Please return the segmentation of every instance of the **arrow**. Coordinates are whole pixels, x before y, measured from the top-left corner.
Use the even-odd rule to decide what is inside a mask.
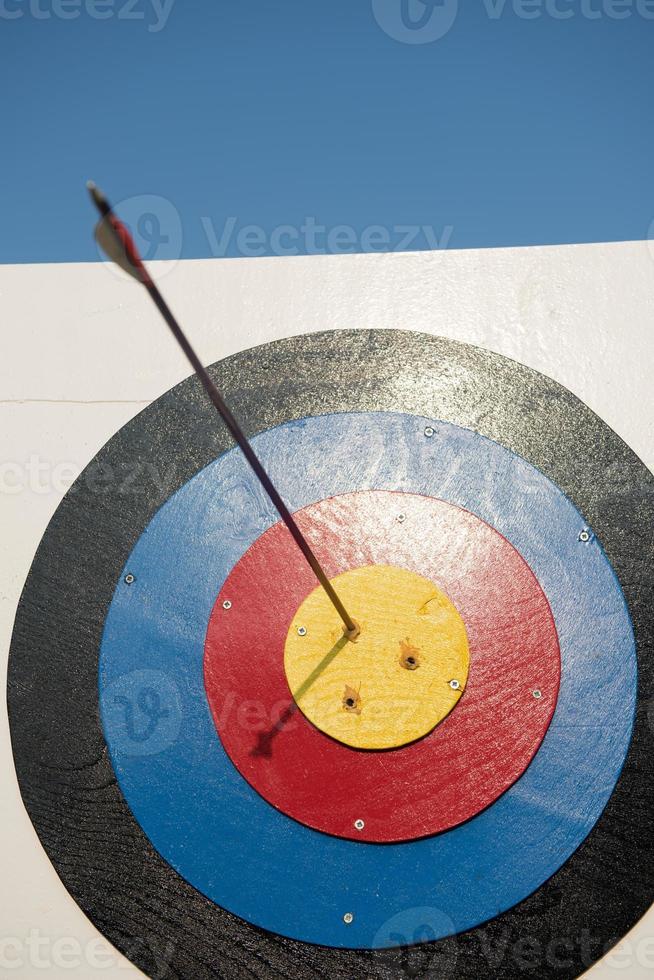
[[[107,200],[93,182],[88,182],[87,187],[92,199],[100,214],[100,219],[95,229],[96,240],[105,253],[128,274],[144,285],[175,338],[184,352],[212,402],[255,473],[276,509],[339,615],[344,625],[344,632],[348,639],[355,641],[361,630],[346,610],[307,541],[258,458],[231,411],[203,365],[144,265],[129,230],[116,216]]]

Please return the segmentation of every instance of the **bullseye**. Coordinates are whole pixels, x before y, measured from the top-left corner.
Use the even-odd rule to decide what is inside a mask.
[[[302,603],[288,631],[284,654],[285,673],[293,698],[305,717],[324,733],[352,747],[367,749],[392,749],[411,742],[427,734],[450,713],[462,695],[468,675],[469,649],[465,626],[452,601],[428,579],[406,569],[382,564],[352,569],[337,576],[332,583],[347,607],[355,610],[361,633],[353,643],[347,640],[325,592],[319,586]]]

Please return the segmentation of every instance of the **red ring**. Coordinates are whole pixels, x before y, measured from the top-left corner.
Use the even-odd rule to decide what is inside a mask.
[[[354,750],[320,733],[296,708],[285,677],[283,659],[286,634],[297,608],[317,583],[284,525],[278,523],[261,535],[232,570],[219,595],[210,618],[205,645],[205,686],[214,721],[223,745],[238,771],[264,799],[295,820],[331,835],[373,842],[398,842],[430,835],[452,828],[485,809],[521,776],[538,750],[554,713],[560,682],[560,650],[550,605],[527,563],[503,536],[471,513],[439,499],[385,491],[367,491],[330,498],[305,508],[294,515],[330,577],[356,566],[393,563],[431,579],[454,603],[465,622],[470,646],[470,672],[465,693],[451,714],[424,739],[400,749],[376,752]]]

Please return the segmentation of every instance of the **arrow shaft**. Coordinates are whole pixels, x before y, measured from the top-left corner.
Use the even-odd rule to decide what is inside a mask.
[[[351,639],[357,639],[359,628],[349,615],[310,546],[261,463],[237,421],[145,267],[127,228],[115,215],[106,199],[94,185],[90,183],[89,190],[92,198],[101,215],[101,221],[98,227],[109,239],[104,243],[122,267],[144,285],[201,382],[206,392],[270,499],[339,615],[345,627],[346,635]]]
[[[154,282],[148,277],[144,284],[165,321],[187,357],[209,397],[261,483],[278,513],[337,611],[348,633],[353,635],[358,633],[358,628],[348,613],[310,546],[264,468],[221,394],[209,375]]]

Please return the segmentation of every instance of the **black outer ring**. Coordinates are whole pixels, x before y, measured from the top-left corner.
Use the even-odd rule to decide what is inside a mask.
[[[99,644],[106,613],[121,569],[146,524],[169,495],[232,444],[195,377],[186,380],[154,402],[109,441],[63,499],[38,548],[17,612],[9,665],[8,701],[14,756],[23,800],[42,843],[68,891],[101,932],[150,977],[280,977],[340,979],[404,977],[577,977],[628,931],[654,900],[654,850],[650,826],[654,802],[652,735],[649,707],[652,698],[654,477],[619,437],[564,387],[534,371],[496,354],[429,335],[390,330],[327,332],[270,343],[220,361],[209,370],[249,436],[294,418],[330,412],[399,411],[451,421],[489,437],[530,461],[567,493],[600,539],[621,582],[633,620],[639,656],[639,694],[635,731],[624,771],[598,825],[569,861],[531,897],[487,924],[459,936],[410,949],[353,951],[322,948],[269,934],[215,906],[183,880],[156,853],[134,819],[116,783],[99,723],[97,680]]]

